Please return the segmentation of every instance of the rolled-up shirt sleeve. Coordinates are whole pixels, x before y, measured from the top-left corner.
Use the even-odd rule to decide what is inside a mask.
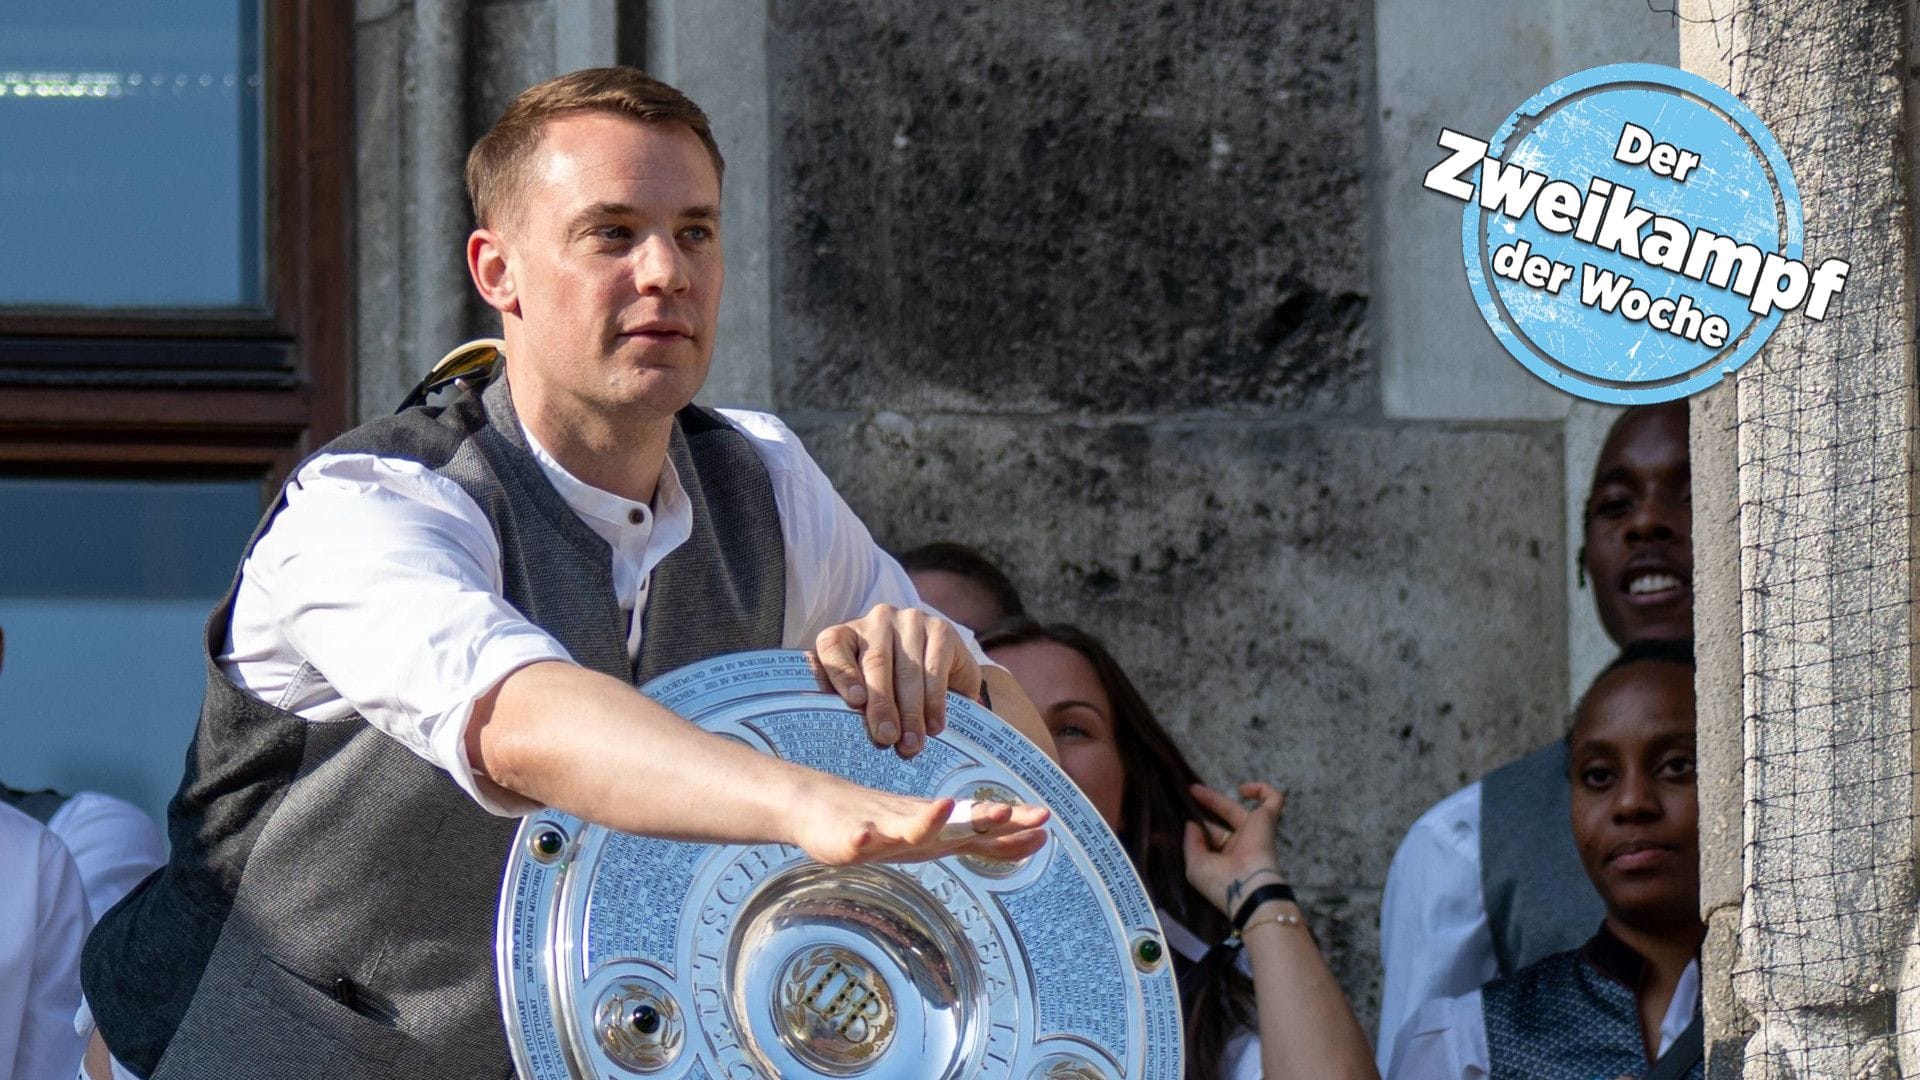
[[[479,506],[456,484],[409,460],[350,454],[319,457],[303,468],[287,490],[287,503],[245,563],[223,666],[236,681],[276,705],[318,722],[356,714],[446,771],[487,810],[508,816],[531,812],[537,805],[476,778],[465,751],[465,734],[473,703],[513,672],[533,662],[570,659],[564,647],[505,600],[499,543]]]

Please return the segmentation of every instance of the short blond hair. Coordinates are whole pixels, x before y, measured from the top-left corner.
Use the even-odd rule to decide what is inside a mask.
[[[491,227],[517,206],[527,182],[528,164],[543,138],[545,125],[557,117],[584,112],[601,112],[655,124],[682,123],[694,132],[710,155],[717,177],[724,176],[724,161],[703,111],[677,89],[629,66],[579,70],[535,85],[520,93],[470,151],[464,174],[476,222],[480,227]]]

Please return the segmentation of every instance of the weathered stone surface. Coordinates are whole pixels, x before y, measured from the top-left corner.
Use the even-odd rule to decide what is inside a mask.
[[[775,4],[770,34],[778,150],[776,375],[786,407],[1137,412],[1185,408],[1362,408],[1376,398],[1374,370],[1363,340],[1367,295],[1365,195],[1365,6],[1297,1],[1180,6],[1142,0],[931,4],[786,0]]]
[[[404,142],[402,89],[408,20],[406,12],[385,4],[376,10],[363,11],[355,27],[354,75],[356,83],[356,235],[355,239],[356,343],[355,391],[358,419],[365,420],[390,412],[419,375],[403,356],[403,248],[405,232]]]
[[[1337,977],[1363,1028],[1371,1035],[1377,1023],[1381,991],[1381,965],[1378,934],[1381,900],[1379,889],[1302,889],[1300,897],[1304,914],[1333,973]]]
[[[1702,802],[1737,794],[1744,801],[1737,817],[1723,804],[1703,807],[1702,826],[1742,826],[1739,952],[1734,968],[1735,1015],[1708,1013],[1717,1077],[1742,1029],[1753,1031],[1738,1058],[1746,1078],[1896,1076],[1899,1052],[1912,1062],[1914,1033],[1900,1029],[1920,984],[1908,951],[1914,910],[1913,578],[1914,352],[1911,197],[1903,175],[1911,154],[1908,4],[1819,0],[1785,6],[1742,0],[1686,27],[1682,46],[1690,67],[1734,89],[1771,128],[1795,171],[1806,215],[1806,259],[1848,258],[1852,267],[1844,303],[1823,320],[1789,319],[1738,381],[1732,429],[1695,444],[1737,462],[1739,596],[1700,591],[1702,627],[1724,628],[1730,615],[1740,621],[1738,701],[1702,702],[1716,729],[1738,708],[1745,751],[1738,784],[1712,759]],[[1726,842],[1709,831],[1704,886],[1717,901],[1726,894]],[[1725,696],[1735,691],[1703,668],[1702,693]]]
[[[1426,805],[1485,770],[1560,733],[1564,718],[1558,439],[1548,433],[1328,426],[1021,425],[881,416],[859,424],[820,417],[798,425],[814,453],[884,544],[903,546],[943,538],[975,543],[1007,562],[1041,617],[1078,621],[1110,641],[1202,770],[1215,781],[1269,775],[1292,790],[1286,848],[1303,882],[1377,888],[1402,830]]]

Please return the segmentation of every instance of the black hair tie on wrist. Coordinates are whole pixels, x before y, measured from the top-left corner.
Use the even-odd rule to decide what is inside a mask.
[[[1270,883],[1261,886],[1252,891],[1242,903],[1232,919],[1233,930],[1236,935],[1246,927],[1256,909],[1262,904],[1271,900],[1296,901],[1295,892],[1289,885],[1280,883]]]

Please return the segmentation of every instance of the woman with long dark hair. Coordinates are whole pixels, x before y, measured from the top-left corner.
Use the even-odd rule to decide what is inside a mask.
[[[1298,1080],[1377,1076],[1367,1040],[1303,922],[1274,850],[1274,836],[1284,798],[1266,783],[1241,784],[1238,800],[1204,785],[1113,657],[1095,637],[1072,626],[1024,621],[994,628],[979,638],[991,658],[1011,672],[1041,713],[1056,744],[1062,766],[1119,836],[1161,914],[1182,984],[1188,1080]]]

